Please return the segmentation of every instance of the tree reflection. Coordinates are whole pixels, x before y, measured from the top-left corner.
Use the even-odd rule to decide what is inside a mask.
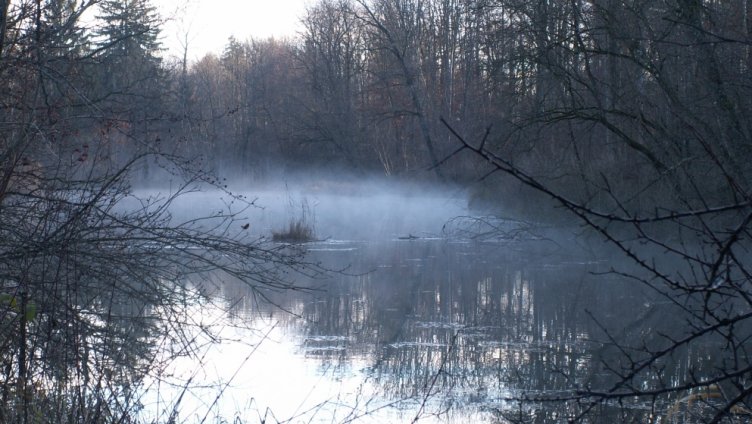
[[[365,378],[379,387],[381,396],[391,400],[402,400],[418,410],[426,401],[425,413],[444,413],[456,407],[514,422],[550,422],[568,417],[581,400],[571,394],[571,387],[607,388],[614,383],[613,370],[629,365],[620,363],[624,340],[636,348],[660,349],[662,342],[660,335],[668,333],[676,325],[670,318],[675,311],[607,270],[603,262],[587,261],[574,255],[533,254],[523,246],[412,240],[358,245],[356,250],[345,252],[314,252],[320,260],[332,268],[349,266],[347,272],[332,275],[326,280],[311,280],[305,284],[318,289],[309,293],[287,294],[274,300],[285,309],[296,311],[299,315],[271,312],[293,330],[305,334],[303,349],[307,357],[315,358],[328,366],[345,366],[356,360],[366,360]],[[718,347],[709,337],[706,349],[691,349],[666,359],[660,380],[680,381],[714,367],[712,351]],[[627,409],[605,403],[590,412],[599,419],[644,421],[667,413],[675,400],[658,399]]]

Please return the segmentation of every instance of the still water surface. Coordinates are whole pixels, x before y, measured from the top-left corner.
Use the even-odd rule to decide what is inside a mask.
[[[470,239],[446,225],[453,217],[467,215],[462,202],[437,196],[385,198],[381,199],[317,195],[306,198],[322,241],[305,244],[309,260],[343,271],[309,279],[298,276],[297,284],[312,290],[273,293],[263,302],[242,284],[225,280],[210,303],[191,306],[194,321],[219,331],[219,338],[206,341],[194,355],[178,360],[161,383],[153,385],[145,407],[159,417],[161,407],[180,401],[180,418],[187,421],[288,422],[493,422],[516,410],[540,422],[555,421],[556,413],[537,403],[521,405],[507,399],[562,392],[586,381],[597,382],[603,377],[599,359],[605,354],[603,326],[618,335],[637,337],[650,330],[653,311],[650,298],[632,284],[608,274],[611,264],[574,248],[571,239],[552,240],[527,234],[514,240]],[[299,208],[281,193],[275,206],[247,213],[259,234],[285,224],[278,219]],[[195,386],[184,392],[168,385],[188,380]]]

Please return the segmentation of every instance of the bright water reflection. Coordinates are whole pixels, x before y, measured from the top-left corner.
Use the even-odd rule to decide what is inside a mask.
[[[197,391],[194,399],[183,398],[182,418],[199,421],[210,409],[209,416],[240,417],[243,422],[256,422],[272,416],[280,421],[294,418],[293,422],[410,422],[417,416],[424,422],[446,422],[493,421],[500,411],[516,407],[504,399],[514,396],[571,388],[565,374],[589,379],[594,372],[592,356],[600,348],[591,335],[599,331],[585,312],[586,307],[595,315],[627,314],[640,309],[640,299],[618,282],[606,277],[589,274],[603,266],[534,251],[536,246],[507,245],[439,240],[389,240],[380,242],[322,242],[309,245],[312,257],[334,268],[349,267],[346,273],[302,282],[315,291],[280,293],[271,300],[278,306],[259,304],[245,285],[226,282],[222,294],[232,306],[233,324],[221,330],[222,342],[209,348],[202,356],[203,368],[188,360],[176,365],[182,379],[193,376],[193,382],[231,382],[215,405],[214,398],[221,391],[215,387]],[[207,315],[207,322],[220,321],[221,312],[204,305],[200,313]]]
[[[419,203],[440,211],[423,220],[409,203],[402,203],[397,217],[384,209],[360,207],[360,213],[389,222],[388,229],[355,225],[338,214],[357,209],[333,209],[317,217],[317,225],[334,238],[306,245],[310,259],[343,272],[316,279],[302,279],[297,283],[312,290],[268,293],[270,303],[262,302],[243,284],[225,280],[216,295],[217,304],[195,305],[191,315],[205,326],[219,325],[218,340],[205,340],[204,349],[175,363],[169,381],[190,381],[193,389],[182,392],[163,383],[151,391],[145,410],[155,411],[180,399],[180,419],[192,422],[234,421],[245,422],[405,422],[448,422],[453,423],[503,421],[503,415],[516,411],[536,422],[554,422],[561,417],[557,408],[534,403],[521,405],[507,399],[563,392],[586,382],[599,386],[609,379],[601,363],[613,353],[603,343],[605,331],[622,339],[650,343],[648,334],[666,324],[667,308],[656,308],[650,297],[634,284],[607,273],[612,265],[571,251],[570,245],[543,240],[487,243],[441,236],[441,225],[459,211],[440,198]],[[696,364],[684,362],[667,371],[667,379],[702,369]],[[345,239],[342,232],[366,229],[370,235]],[[253,221],[276,225],[272,211],[264,210],[266,218]],[[646,418],[649,412],[637,409],[634,419]],[[424,237],[405,239],[405,233]]]

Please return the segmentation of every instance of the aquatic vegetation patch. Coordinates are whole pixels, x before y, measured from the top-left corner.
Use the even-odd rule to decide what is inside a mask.
[[[279,231],[272,231],[272,240],[277,242],[292,243],[301,243],[315,241],[314,220],[314,216],[308,202],[305,198],[298,203],[288,194],[288,201],[291,211],[291,215],[298,215],[292,217],[289,221],[287,227]]]
[[[303,220],[299,219],[290,221],[287,227],[280,231],[272,231],[272,240],[278,242],[299,243],[313,241],[315,240],[315,233],[313,227]]]

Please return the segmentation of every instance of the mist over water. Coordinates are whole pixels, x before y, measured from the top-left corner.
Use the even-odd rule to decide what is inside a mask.
[[[632,285],[605,274],[611,266],[573,243],[577,238],[563,229],[541,233],[518,231],[517,223],[493,223],[508,230],[493,237],[475,238],[472,231],[458,231],[466,220],[474,225],[464,192],[449,188],[341,179],[301,183],[229,184],[228,191],[191,192],[180,198],[171,209],[175,221],[188,220],[204,215],[235,213],[234,220],[221,230],[254,240],[264,238],[274,246],[271,235],[298,219],[315,230],[315,240],[302,244],[307,260],[332,270],[347,270],[311,277],[290,275],[296,285],[314,291],[272,292],[262,301],[247,286],[227,278],[219,282],[213,302],[189,306],[191,317],[218,327],[219,339],[206,341],[200,353],[177,361],[171,371],[178,382],[189,380],[196,386],[181,397],[180,413],[188,420],[206,415],[244,422],[297,419],[307,422],[411,422],[418,416],[422,422],[457,423],[497,420],[515,406],[505,399],[527,393],[545,394],[567,389],[572,381],[552,374],[554,369],[568,368],[572,378],[597,382],[603,377],[598,365],[607,351],[599,340],[605,327],[628,338],[658,324],[664,315],[652,313],[649,297]],[[149,394],[151,412],[174,402],[183,391],[171,392],[160,385],[160,400]],[[555,417],[557,412],[544,410],[530,414]]]
[[[313,226],[319,239],[348,240],[386,240],[399,237],[440,237],[443,224],[452,218],[467,213],[464,199],[448,197],[445,193],[431,192],[410,194],[395,192],[383,188],[377,191],[348,194],[334,192],[302,190],[287,192],[263,192],[258,194],[258,204],[265,208],[261,211],[249,211],[249,220],[260,224],[263,229],[271,229],[286,224],[285,220],[305,219]]]
[[[235,213],[238,226],[249,224],[246,232],[258,237],[271,236],[272,232],[284,229],[290,222],[301,221],[312,227],[318,240],[340,240],[363,241],[388,240],[398,238],[432,238],[443,237],[443,226],[453,218],[469,214],[465,191],[455,188],[446,188],[433,185],[404,184],[372,180],[356,181],[348,177],[310,182],[301,181],[243,184],[238,182],[228,185],[227,193],[218,190],[194,192],[181,196],[172,206],[171,211],[176,221],[186,220],[221,213]],[[137,195],[156,194],[160,189],[137,190]],[[240,201],[232,196],[241,196]]]

